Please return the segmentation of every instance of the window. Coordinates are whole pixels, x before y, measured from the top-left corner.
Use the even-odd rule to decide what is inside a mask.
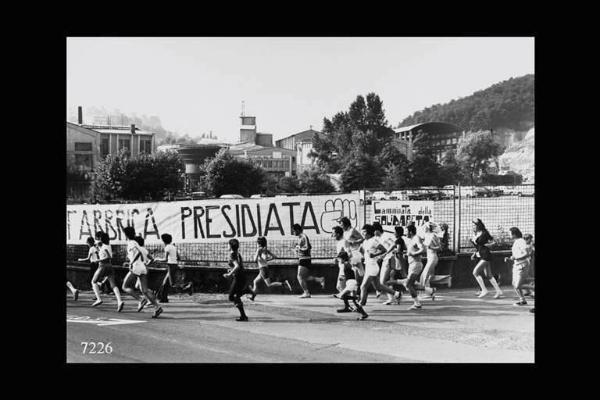
[[[152,150],[152,140],[150,139],[144,139],[140,138],[140,147],[139,151],[141,155],[141,153],[151,154]]]
[[[90,142],[75,142],[75,151],[87,151],[91,152],[92,150],[92,143]]]
[[[131,139],[129,138],[125,139],[119,139],[118,146],[118,150],[120,150],[124,148],[128,150],[129,152],[131,149]]]
[[[104,158],[110,153],[110,149],[109,145],[110,143],[110,139],[109,135],[103,135],[105,134],[101,135],[100,152],[101,157]]]
[[[75,154],[75,165],[81,170],[90,170],[93,168],[92,163],[92,155],[90,154]]]

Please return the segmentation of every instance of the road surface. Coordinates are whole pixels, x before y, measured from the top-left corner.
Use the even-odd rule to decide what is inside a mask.
[[[534,314],[528,313],[535,300],[523,307],[513,306],[514,296],[507,286],[503,299],[484,298],[476,299],[473,290],[440,289],[436,301],[424,300],[422,310],[410,311],[411,299],[405,295],[400,305],[384,305],[372,294],[365,309],[371,315],[366,321],[356,321],[357,313],[336,313],[342,302],[328,295],[319,295],[307,300],[288,295],[258,295],[254,303],[244,300],[250,322],[236,322],[237,311],[223,294],[174,295],[163,307],[165,311],[158,319],[151,319],[152,307],[136,313],[137,302],[127,296],[124,311],[117,313],[114,296],[104,296],[104,303],[97,308],[89,307],[93,300],[91,292],[82,293],[77,302],[67,296],[67,363],[109,362],[114,363],[160,362],[203,363],[366,363],[476,362],[491,363],[516,362],[534,363]],[[111,354],[97,354],[109,342]]]

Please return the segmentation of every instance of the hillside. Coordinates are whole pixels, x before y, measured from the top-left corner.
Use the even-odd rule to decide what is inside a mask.
[[[534,157],[535,131],[532,127],[522,141],[516,142],[506,149],[506,150],[499,158],[499,163],[500,167],[508,167],[508,169],[522,175],[524,179],[524,183],[534,183],[534,170],[535,162]]]
[[[464,130],[473,131],[494,129],[522,132],[529,130],[534,124],[534,75],[530,74],[516,78],[511,78],[507,80],[493,85],[486,89],[478,91],[469,96],[441,104],[437,104],[416,112],[402,121],[398,126],[403,126],[432,121],[441,121],[455,124]]]

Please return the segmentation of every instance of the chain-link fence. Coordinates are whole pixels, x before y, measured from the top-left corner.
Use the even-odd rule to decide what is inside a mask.
[[[458,252],[469,252],[474,250],[470,240],[473,234],[473,226],[472,222],[475,218],[479,218],[487,228],[496,243],[493,249],[510,249],[512,241],[509,229],[513,227],[519,228],[523,234],[535,234],[535,192],[534,185],[518,185],[514,186],[475,187],[473,186],[457,187],[458,196],[458,221],[460,221],[459,234]]]
[[[535,234],[534,215],[534,185],[529,185],[497,187],[468,187],[452,186],[441,188],[415,188],[389,192],[365,191],[362,203],[364,219],[360,225],[374,222],[372,201],[389,200],[411,201],[424,200],[433,201],[433,219],[438,225],[444,223],[448,225],[449,248],[451,252],[470,252],[473,248],[469,240],[472,235],[472,220],[477,217],[482,220],[497,243],[496,248],[510,248],[511,242],[509,228],[515,225],[524,233]],[[176,243],[182,261],[191,265],[200,263],[223,262],[227,261],[229,254],[227,240],[220,243]],[[293,248],[298,241],[291,235],[289,239],[279,240],[269,240],[268,247],[280,259],[296,259],[296,254]],[[311,239],[312,249],[312,258],[317,259],[335,258],[335,242],[333,238]],[[83,244],[84,238],[81,245],[67,245],[67,261],[75,261],[79,258],[86,258],[88,251],[87,245]],[[244,260],[250,264],[257,247],[255,239],[240,241],[240,251]],[[120,264],[126,260],[126,245],[112,245],[114,264]],[[161,244],[148,244],[147,247],[151,254],[162,257],[164,248]]]

